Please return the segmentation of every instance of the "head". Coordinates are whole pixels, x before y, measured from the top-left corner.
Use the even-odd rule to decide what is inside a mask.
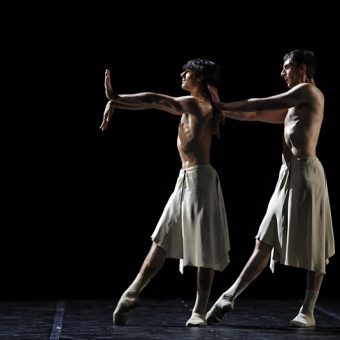
[[[183,64],[183,69],[184,73],[190,71],[194,74],[195,78],[201,81],[205,89],[209,84],[215,87],[219,86],[221,82],[220,67],[215,63],[206,59],[197,58],[190,60],[184,65]]]
[[[224,117],[221,113],[217,111],[214,104],[209,90],[207,85],[210,85],[217,88],[220,85],[221,81],[220,67],[215,63],[206,59],[196,58],[188,61],[183,67],[183,71],[185,71],[181,74],[182,80],[182,85],[183,89],[189,90],[187,82],[191,79],[194,79],[195,84],[200,90],[204,92],[211,103],[213,110],[212,133],[218,137],[220,136],[219,127],[224,121]]]
[[[281,73],[288,85],[290,87],[302,82],[314,82],[314,76],[316,69],[316,59],[314,53],[310,51],[306,50],[294,50],[284,55],[283,60],[283,69]]]

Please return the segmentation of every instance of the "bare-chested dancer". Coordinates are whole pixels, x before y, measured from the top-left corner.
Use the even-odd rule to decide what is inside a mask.
[[[154,276],[161,268],[166,258],[173,258],[180,259],[180,269],[183,274],[183,267],[188,265],[197,267],[197,286],[196,299],[191,316],[185,326],[206,326],[205,314],[215,271],[223,271],[229,263],[229,235],[223,197],[219,180],[217,173],[210,163],[210,151],[212,135],[219,133],[219,126],[224,117],[215,112],[208,86],[216,87],[220,80],[220,70],[218,65],[211,61],[197,58],[189,61],[184,66],[181,75],[183,89],[191,93],[187,96],[177,97],[148,92],[126,95],[118,95],[113,92],[109,70],[105,74],[105,83],[106,95],[109,100],[104,111],[103,121],[100,128],[105,131],[111,118],[114,108],[133,110],[155,109],[164,111],[180,117],[178,129],[177,146],[182,164],[174,191],[167,202],[162,215],[152,235],[152,246],[135,279],[121,297],[113,314],[113,318],[116,325],[126,325],[129,311],[138,304],[140,293]],[[162,171],[155,155],[155,163],[151,171]],[[157,129],[156,125],[151,129]]]
[[[278,262],[285,265],[306,269],[307,275],[305,298],[297,316],[288,324],[293,327],[315,327],[314,309],[329,258],[335,253],[331,212],[324,170],[316,154],[316,149],[324,114],[324,97],[321,91],[316,87],[313,79],[316,65],[314,53],[306,50],[294,50],[284,56],[281,74],[290,89],[284,93],[265,98],[256,98],[230,103],[219,102],[217,91],[210,88],[216,106],[227,117],[240,120],[251,120],[272,123],[284,123],[282,164],[277,184],[256,237],[255,249],[234,284],[222,294],[207,314],[207,324],[215,324],[220,322],[225,314],[234,308],[235,299],[263,270],[271,258],[271,268],[274,272],[274,262]]]

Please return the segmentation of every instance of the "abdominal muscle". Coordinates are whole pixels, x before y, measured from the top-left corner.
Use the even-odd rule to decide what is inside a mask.
[[[191,122],[181,120],[178,129],[177,146],[180,156],[182,163],[182,168],[185,169],[196,165],[203,164],[210,164],[210,157],[211,135],[211,131],[206,127],[202,127],[201,132],[197,125],[195,130],[189,123]]]

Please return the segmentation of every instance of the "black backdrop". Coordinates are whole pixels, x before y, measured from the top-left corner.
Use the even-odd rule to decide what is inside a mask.
[[[224,101],[271,95],[286,90],[285,84],[280,75],[283,54],[293,49],[302,48],[313,50],[318,58],[317,84],[324,92],[326,99],[325,117],[318,148],[318,155],[326,171],[332,207],[335,237],[339,240],[337,196],[339,167],[337,159],[336,136],[338,128],[337,102],[339,71],[335,45],[339,37],[339,24],[330,20],[321,27],[314,23],[293,25],[294,21],[301,22],[295,8],[286,18],[280,10],[263,14],[260,9],[250,9],[246,12],[217,7],[200,8],[194,4],[176,9],[174,5],[150,9],[133,6],[120,10],[112,8],[43,9],[45,15],[38,18],[35,27],[27,17],[23,19],[19,36],[10,42],[10,50],[14,52],[8,64],[11,71],[8,89],[6,116],[10,120],[2,126],[7,138],[3,182],[2,263],[1,298],[92,297],[118,297],[135,276],[151,244],[150,236],[174,187],[180,166],[176,145],[178,117],[159,111],[115,111],[109,130],[103,133],[99,129],[106,100],[103,85],[105,67],[111,69],[113,85],[118,93],[153,91],[176,96],[185,94],[181,88],[180,74],[184,63],[194,57],[208,58],[221,64],[223,82],[219,94]],[[231,262],[224,272],[216,274],[213,294],[218,295],[234,281],[253,250],[254,238],[275,185],[280,165],[282,126],[228,120],[222,130],[222,138],[213,142],[212,163],[219,173],[225,198],[231,241]],[[267,268],[243,295],[270,298],[302,297],[305,283],[303,271],[278,265],[273,276]],[[195,269],[188,267],[182,276],[178,270],[178,260],[168,260],[162,270],[145,290],[144,295],[164,297],[195,296]],[[336,273],[337,255],[330,260],[321,293],[323,297],[339,297],[339,280]]]

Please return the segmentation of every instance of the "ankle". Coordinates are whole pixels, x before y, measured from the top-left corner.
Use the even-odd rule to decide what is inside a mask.
[[[138,292],[134,290],[128,290],[130,289],[126,290],[122,296],[123,299],[134,299],[138,298],[139,294]]]
[[[223,293],[223,300],[230,302],[230,303],[234,303],[235,299],[236,301],[236,296],[226,293]]]
[[[299,311],[299,313],[313,317],[314,317],[314,313],[313,310],[306,308],[308,307],[302,306]]]

